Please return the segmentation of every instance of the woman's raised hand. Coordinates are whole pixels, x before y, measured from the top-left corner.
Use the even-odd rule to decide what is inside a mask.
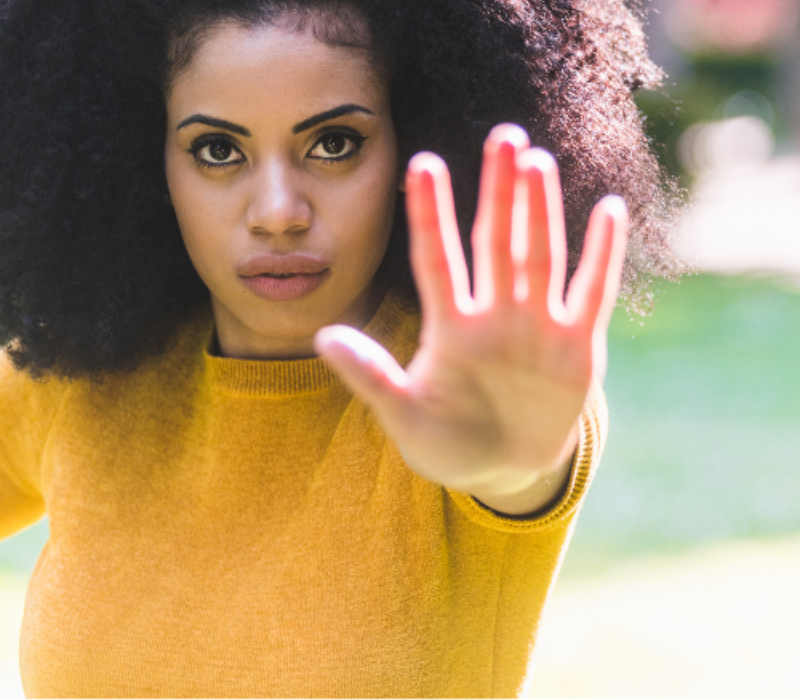
[[[374,409],[388,434],[397,442],[408,465],[422,476],[453,489],[468,493],[498,511],[517,514],[535,512],[557,497],[567,477],[570,458],[577,444],[579,419],[593,379],[605,373],[607,329],[614,306],[626,249],[627,211],[622,199],[610,195],[599,202],[591,215],[580,263],[564,299],[567,264],[566,234],[556,161],[545,151],[530,148],[526,133],[515,125],[499,125],[486,140],[477,216],[472,234],[474,261],[474,293],[470,291],[469,277],[457,227],[449,174],[443,160],[429,152],[416,155],[410,163],[406,182],[413,271],[421,298],[423,321],[420,348],[405,371],[382,346],[350,327],[330,326],[317,333],[317,350],[330,360],[353,390]]]

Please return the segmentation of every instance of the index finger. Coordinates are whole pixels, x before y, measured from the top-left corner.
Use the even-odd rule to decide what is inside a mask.
[[[458,230],[450,178],[447,166],[441,158],[431,153],[419,153],[412,158],[409,164],[406,183],[411,265],[419,291],[424,314],[435,318],[450,317],[458,313],[466,313],[472,304],[468,271]]]

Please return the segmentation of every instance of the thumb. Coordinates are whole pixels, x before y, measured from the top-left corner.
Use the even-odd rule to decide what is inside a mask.
[[[342,325],[335,325],[321,328],[315,336],[315,345],[317,352],[329,362],[340,375],[345,383],[363,400],[374,409],[380,418],[390,422],[392,418],[403,412],[410,404],[408,389],[410,383],[408,375],[389,352],[377,342],[354,328]]]

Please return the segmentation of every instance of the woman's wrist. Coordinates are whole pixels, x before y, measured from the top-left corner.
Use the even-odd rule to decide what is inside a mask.
[[[532,515],[545,509],[558,500],[568,486],[575,451],[578,445],[579,431],[576,424],[557,461],[555,468],[544,471],[538,471],[530,484],[518,491],[513,490],[505,494],[496,486],[491,489],[470,489],[470,495],[482,504],[497,513],[514,516]]]

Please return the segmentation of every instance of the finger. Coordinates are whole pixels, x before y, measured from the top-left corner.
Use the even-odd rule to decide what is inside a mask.
[[[449,318],[459,312],[466,313],[471,303],[469,277],[458,230],[450,178],[447,166],[441,158],[431,153],[419,153],[412,158],[409,164],[406,181],[406,193],[410,238],[410,258],[424,314],[432,319]]]
[[[390,422],[394,416],[407,409],[410,401],[407,395],[409,380],[407,373],[384,347],[358,330],[344,325],[336,325],[320,328],[315,337],[316,351],[330,363],[348,386],[366,403],[372,407],[381,419]]]
[[[536,308],[549,308],[552,315],[563,315],[564,304],[563,299],[567,265],[567,253],[566,232],[560,181],[557,164],[553,156],[543,149],[533,148],[521,154],[518,163],[527,183],[528,209],[527,234],[522,275],[523,287],[527,287],[527,299]]]
[[[591,335],[593,347],[593,359],[596,374],[603,375],[606,363],[606,334],[617,298],[627,245],[628,215],[627,207],[623,199],[617,196],[607,196],[596,205],[590,218],[580,263],[570,285],[567,301],[570,316]]]
[[[484,308],[496,302],[510,301],[513,297],[514,287],[514,268],[511,249],[517,176],[516,157],[529,146],[528,136],[521,127],[511,124],[500,124],[493,129],[485,142],[478,208],[473,234],[473,247],[475,258],[475,297],[477,306]]]

